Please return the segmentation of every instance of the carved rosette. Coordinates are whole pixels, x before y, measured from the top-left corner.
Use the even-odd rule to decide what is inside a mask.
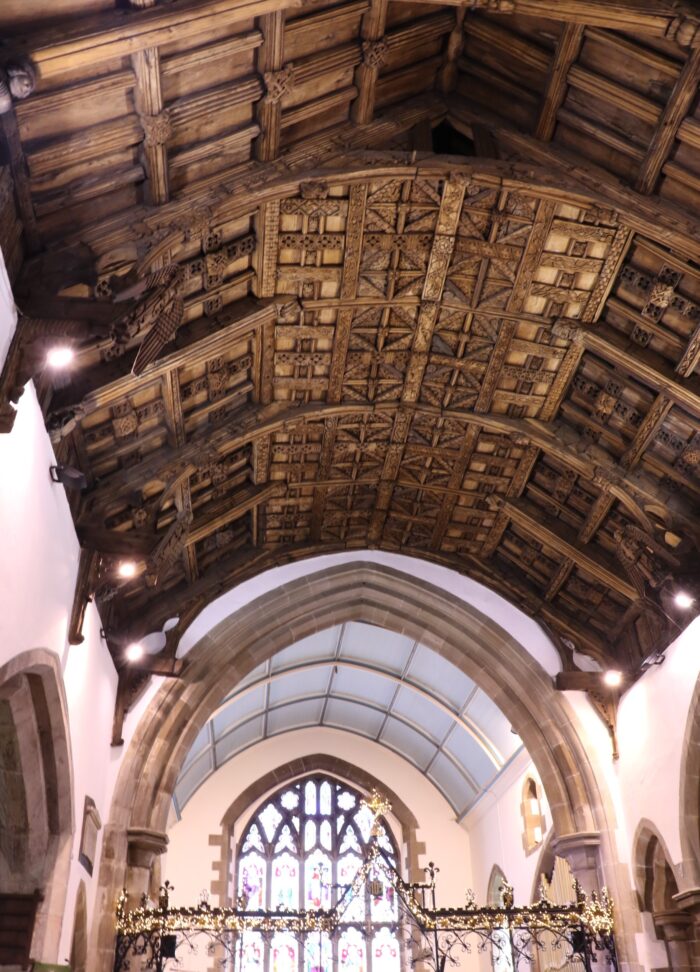
[[[389,50],[387,42],[381,39],[372,41],[363,41],[362,48],[363,63],[369,68],[378,69],[383,66],[387,58]]]
[[[511,13],[515,12],[515,0],[468,0],[467,4],[467,8],[471,10],[486,10],[501,13]]]
[[[584,330],[576,321],[561,319],[554,322],[552,326],[552,334],[557,337],[571,342],[577,344],[582,344],[584,340],[585,334]]]
[[[294,83],[294,66],[291,62],[283,68],[277,71],[264,72],[263,77],[266,90],[264,101],[270,104],[278,104],[284,96],[292,90]]]
[[[693,16],[676,16],[670,23],[666,33],[667,38],[674,41],[681,47],[693,47],[700,46],[700,19]]]
[[[163,111],[155,115],[141,115],[140,120],[144,133],[144,142],[147,147],[153,147],[165,145],[171,137],[172,131],[172,127],[169,115],[167,111]]]

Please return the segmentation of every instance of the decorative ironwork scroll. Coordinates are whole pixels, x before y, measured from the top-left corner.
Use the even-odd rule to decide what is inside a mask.
[[[144,898],[140,907],[128,911],[125,891],[120,897],[116,918],[117,942],[114,972],[135,972],[136,968],[165,972],[169,960],[176,962],[187,949],[197,951],[202,942],[208,954],[217,956],[225,968],[239,967],[244,938],[249,932],[264,939],[283,934],[298,942],[311,932],[331,939],[354,927],[365,939],[372,936],[371,922],[347,920],[353,902],[373,882],[395,891],[412,966],[443,972],[447,964],[458,965],[460,954],[491,950],[497,968],[520,970],[532,967],[536,955],[545,949],[561,951],[562,960],[577,963],[588,972],[618,969],[614,937],[613,906],[606,890],[587,896],[575,881],[575,902],[563,905],[550,902],[543,889],[535,905],[515,907],[512,887],[504,883],[501,889],[502,907],[478,906],[470,890],[462,907],[437,908],[435,890],[437,869],[431,862],[424,882],[404,882],[373,835],[352,884],[338,888],[338,899],[332,908],[315,910],[247,910],[247,898],[241,897],[235,907],[211,907],[205,894],[196,907],[170,908],[169,895],[172,888],[166,881],[155,907]],[[376,817],[387,810],[387,802],[376,793],[366,803]],[[378,870],[382,875],[382,882],[375,881]]]

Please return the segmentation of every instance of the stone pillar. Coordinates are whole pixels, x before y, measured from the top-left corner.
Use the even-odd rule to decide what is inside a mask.
[[[600,844],[600,835],[595,832],[581,832],[555,838],[552,844],[554,854],[567,860],[574,876],[578,881],[584,891],[588,896],[594,890],[599,892],[602,887],[599,850]]]
[[[693,921],[692,916],[683,911],[674,910],[662,912],[653,912],[653,919],[657,932],[657,937],[665,941],[669,960],[669,968],[675,972],[691,972],[692,969],[689,942]]]
[[[688,948],[691,968],[700,968],[700,887],[694,887],[683,891],[673,896],[674,903],[678,909],[688,915],[692,921],[692,926],[687,929]]]
[[[165,852],[169,840],[165,833],[144,828],[129,828],[127,832],[128,845],[127,860],[126,888],[131,908],[139,905],[142,894],[149,894],[151,887],[151,875],[155,858]]]

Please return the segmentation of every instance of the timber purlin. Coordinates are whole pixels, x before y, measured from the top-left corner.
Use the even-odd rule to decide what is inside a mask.
[[[700,448],[700,143],[697,105],[700,23],[690,4],[659,0],[487,0],[449,5],[371,0],[306,5],[278,0],[173,0],[139,10],[97,11],[48,25],[23,22],[12,43],[37,68],[37,90],[5,112],[6,162],[0,181],[0,240],[23,314],[0,380],[0,423],[8,432],[23,383],[34,374],[58,458],[83,469],[89,488],[71,503],[83,551],[69,636],[79,641],[87,598],[95,597],[121,679],[115,735],[138,686],[124,665],[123,647],[172,621],[157,671],[177,676],[172,662],[181,632],[210,600],[259,571],[320,553],[374,547],[433,560],[467,574],[509,598],[553,633],[566,671],[575,670],[574,649],[631,674],[683,624],[671,601],[674,584],[696,585]],[[62,336],[77,352],[71,372],[53,377],[41,365],[50,342]],[[130,556],[139,566],[135,579],[118,578],[117,562]],[[151,362],[136,376],[131,369],[143,345]],[[450,156],[429,151],[431,125],[441,146]]]

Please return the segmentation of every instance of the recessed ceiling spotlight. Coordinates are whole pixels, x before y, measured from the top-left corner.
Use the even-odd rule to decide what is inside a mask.
[[[674,602],[677,607],[684,610],[690,608],[695,603],[695,599],[687,593],[683,591],[679,591],[674,598]]]
[[[615,670],[609,670],[604,673],[603,680],[608,687],[614,688],[620,686],[622,682],[622,672]]]
[[[119,563],[117,570],[118,574],[121,578],[128,579],[135,577],[137,572],[137,567],[135,561],[126,560]]]
[[[48,351],[46,362],[49,367],[59,369],[67,367],[72,361],[74,357],[74,351],[69,346],[55,346]]]
[[[127,660],[131,662],[135,662],[141,659],[144,654],[144,650],[141,644],[137,643],[132,643],[127,648],[125,654]]]

